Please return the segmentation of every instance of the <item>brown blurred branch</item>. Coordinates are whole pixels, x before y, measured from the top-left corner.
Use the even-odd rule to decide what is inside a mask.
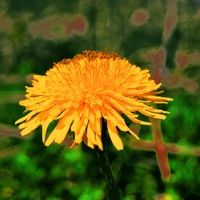
[[[12,155],[17,153],[20,149],[20,147],[18,146],[13,146],[11,147],[7,147],[3,149],[0,149],[0,158],[3,158],[8,156],[12,156]]]
[[[0,136],[11,137],[21,137],[19,133],[19,130],[17,128],[11,127],[7,125],[0,123]]]
[[[165,143],[163,139],[163,135],[161,129],[160,120],[154,119],[150,119],[152,124],[152,128],[153,140],[151,141],[144,141],[140,140],[140,141],[137,140],[133,141],[131,146],[135,149],[140,150],[150,151],[154,151],[156,154],[157,163],[158,165],[163,179],[167,179],[170,178],[171,173],[170,172],[170,168],[168,160],[168,153],[175,154],[183,154],[187,155],[200,156],[200,148],[195,148],[184,146],[182,146],[170,143]]]

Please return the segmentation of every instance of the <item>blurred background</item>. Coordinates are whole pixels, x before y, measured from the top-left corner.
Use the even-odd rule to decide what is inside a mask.
[[[164,91],[162,95],[172,97],[174,101],[159,107],[172,113],[161,123],[155,120],[154,127],[142,127],[129,123],[130,127],[138,132],[143,141],[137,144],[131,136],[123,136],[125,147],[123,151],[117,151],[111,144],[109,148],[109,156],[115,177],[122,194],[122,200],[165,200],[200,199],[200,134],[200,92],[199,88],[200,78],[200,0],[61,0],[57,1],[51,0],[0,0],[0,7],[0,200],[8,200],[41,200],[106,200],[106,193],[105,182],[99,170],[99,164],[93,150],[81,145],[74,149],[70,149],[63,145],[54,144],[47,148],[41,143],[41,127],[28,137],[20,137],[18,128],[13,123],[23,115],[24,108],[18,105],[18,101],[24,98],[25,90],[25,85],[30,85],[32,74],[44,74],[53,64],[64,58],[71,58],[85,49],[113,51],[127,58],[130,62],[149,69],[156,82],[162,82]]]

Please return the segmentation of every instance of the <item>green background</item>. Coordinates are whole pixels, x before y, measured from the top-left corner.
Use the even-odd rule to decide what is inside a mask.
[[[105,182],[99,170],[99,163],[93,150],[81,145],[74,149],[70,149],[63,145],[53,144],[47,148],[41,142],[41,127],[29,136],[24,138],[19,136],[19,131],[13,123],[23,115],[24,108],[18,105],[18,101],[24,98],[25,90],[25,85],[30,85],[31,74],[44,74],[53,64],[64,58],[70,58],[86,49],[114,51],[142,68],[149,68],[153,78],[158,82],[162,82],[164,91],[162,95],[172,97],[174,101],[160,107],[171,112],[162,124],[162,130],[165,143],[171,143],[181,149],[180,153],[169,154],[169,163],[171,170],[171,177],[167,180],[162,180],[155,154],[153,151],[136,150],[129,140],[134,141],[131,136],[123,136],[125,147],[123,151],[118,151],[110,144],[109,149],[109,156],[113,171],[124,200],[158,200],[165,200],[200,199],[200,143],[199,139],[200,121],[200,100],[199,91],[200,75],[199,71],[200,63],[200,0],[194,0],[100,0],[61,0],[57,1],[51,0],[0,0],[0,7],[0,199],[27,200],[38,200],[42,199],[53,200],[67,199],[72,200],[101,200],[106,199],[106,193]],[[140,137],[145,140],[152,140],[152,133],[150,127],[137,127],[133,124],[128,125],[140,129]]]

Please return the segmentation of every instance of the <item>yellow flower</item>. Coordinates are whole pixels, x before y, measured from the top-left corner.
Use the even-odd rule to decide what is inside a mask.
[[[139,113],[149,117],[160,119],[165,119],[165,111],[160,110],[148,105],[148,102],[159,103],[166,103],[173,99],[156,96],[157,91],[161,84],[157,84],[152,80],[150,80],[150,75],[148,70],[142,70],[138,67],[129,63],[126,59],[121,58],[113,53],[90,51],[85,51],[71,59],[65,59],[57,63],[44,75],[33,75],[32,87],[26,87],[26,99],[19,102],[21,105],[26,107],[27,115],[17,121],[16,124],[20,123],[19,128],[22,129],[21,134],[23,136],[29,134],[40,125],[42,126],[42,139],[46,146],[50,145],[53,142],[62,143],[70,129],[74,133],[73,146],[82,142],[94,149],[96,145],[103,151],[102,139],[102,120],[104,119],[107,123],[108,133],[114,146],[119,150],[123,148],[123,144],[119,136],[118,129],[124,132],[128,132],[133,135],[136,139],[140,138],[127,126],[121,114],[126,115],[132,122],[144,125],[148,125],[151,123],[142,121],[138,117]],[[46,133],[49,125],[54,119],[58,121],[57,125],[46,140]]]

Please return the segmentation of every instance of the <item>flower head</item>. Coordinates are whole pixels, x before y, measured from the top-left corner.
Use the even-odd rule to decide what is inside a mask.
[[[97,145],[102,151],[103,147],[101,138],[102,136],[102,119],[107,122],[108,133],[114,145],[118,150],[124,148],[119,135],[118,129],[124,132],[128,132],[138,139],[138,137],[127,125],[121,114],[126,115],[132,122],[144,125],[148,125],[151,123],[142,121],[138,119],[139,113],[149,117],[160,119],[165,119],[165,111],[154,108],[148,104],[148,102],[159,103],[165,103],[172,98],[161,97],[156,95],[156,91],[162,84],[157,84],[152,80],[150,80],[150,74],[148,70],[142,70],[138,67],[129,63],[126,59],[121,58],[117,55],[111,53],[91,51],[85,51],[71,59],[65,59],[57,63],[44,75],[33,75],[32,87],[26,87],[26,99],[19,102],[21,105],[26,107],[27,115],[20,119],[16,122],[22,130],[21,133],[22,136],[29,134],[40,125],[42,126],[42,139],[46,146],[54,142],[61,143],[66,137],[67,133],[71,130],[74,136],[72,146],[83,142],[93,149]],[[46,134],[49,124],[55,120],[57,121],[57,124],[46,140]]]

